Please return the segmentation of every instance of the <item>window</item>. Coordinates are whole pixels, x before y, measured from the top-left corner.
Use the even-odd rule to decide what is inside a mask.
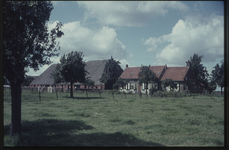
[[[130,89],[134,89],[134,85],[133,82],[130,86]]]

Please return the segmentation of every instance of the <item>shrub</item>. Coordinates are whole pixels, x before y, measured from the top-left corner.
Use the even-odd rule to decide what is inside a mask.
[[[156,88],[152,87],[154,88],[149,89],[149,93],[151,96],[152,98],[153,93],[157,91]]]

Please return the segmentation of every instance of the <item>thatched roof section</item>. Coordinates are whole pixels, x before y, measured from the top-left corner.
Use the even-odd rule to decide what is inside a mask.
[[[99,80],[102,75],[105,65],[108,60],[93,60],[95,61],[90,61],[86,62],[85,70],[89,72],[89,74],[85,77],[91,77],[89,78],[95,82],[95,85],[102,84]]]
[[[95,82],[95,85],[102,84],[99,80],[99,79],[102,75],[105,65],[108,60],[108,59],[106,60],[95,60],[86,62],[85,70],[89,72],[89,74],[85,77],[91,77],[89,78]],[[52,85],[54,81],[51,77],[51,74],[55,69],[57,65],[58,64],[53,64],[48,68],[39,76],[34,80],[30,83],[33,85]]]
[[[51,78],[51,74],[55,69],[57,65],[58,64],[53,64],[48,68],[39,76],[34,79],[36,80],[34,80],[29,84],[36,85],[52,85],[54,81],[55,80]]]

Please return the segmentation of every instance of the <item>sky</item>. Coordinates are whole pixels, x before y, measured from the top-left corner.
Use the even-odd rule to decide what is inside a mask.
[[[125,69],[127,63],[129,67],[135,67],[143,65],[147,65],[156,66],[165,64],[169,67],[180,66],[186,66],[186,63],[194,53],[203,56],[202,63],[207,69],[210,72],[217,63],[224,59],[224,1],[99,1],[52,1],[54,9],[52,10],[49,21],[47,23],[49,30],[53,29],[58,21],[63,24],[62,31],[64,32],[64,36],[58,39],[60,46],[59,57],[50,58],[54,64],[58,63],[61,56],[72,51],[79,51],[83,52],[83,56],[84,61],[109,59],[112,57],[121,62],[120,66]],[[30,69],[27,75],[38,76],[47,69],[50,65],[44,65],[36,72]]]

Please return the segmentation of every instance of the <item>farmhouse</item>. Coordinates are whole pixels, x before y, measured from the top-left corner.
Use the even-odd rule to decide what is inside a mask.
[[[165,90],[161,83],[166,79],[172,79],[177,85],[177,89],[174,90],[177,91],[188,91],[188,90],[192,93],[201,93],[203,90],[203,86],[200,82],[196,81],[190,68],[191,66],[189,61],[188,61],[186,66],[182,67],[167,67],[167,65],[163,66],[150,66],[150,69],[155,73],[157,78],[157,82],[148,84],[148,89],[155,88],[158,90],[162,90],[163,91]],[[124,91],[128,91],[141,93],[145,93],[145,83],[144,85],[143,83],[141,87],[138,83],[138,74],[140,71],[140,67],[129,67],[126,64],[126,68],[122,74],[121,73],[120,79],[125,79],[128,83],[124,89]],[[169,91],[169,87],[166,87],[166,90]]]
[[[140,86],[138,82],[138,73],[140,72],[140,68],[142,67],[128,67],[128,65],[126,65],[126,68],[120,76],[119,78],[122,79],[126,80],[128,83],[124,89],[127,90],[129,90],[136,93],[137,92],[145,93],[145,85]],[[164,66],[150,66],[150,69],[155,73],[157,78],[160,79],[161,79],[162,76],[166,69],[166,65]],[[148,89],[155,87],[158,91],[160,88],[160,83],[159,85],[157,81],[156,83],[150,84],[148,84]]]
[[[108,60],[95,60],[91,61],[87,61],[86,63],[85,70],[90,73],[85,77],[88,77],[95,82],[95,86],[93,87],[89,87],[80,83],[76,83],[74,84],[74,88],[86,88],[103,89],[105,88],[105,84],[100,82],[99,79],[102,75],[105,65]],[[58,64],[53,64],[48,68],[39,76],[34,80],[31,82],[30,87],[32,88],[36,87],[37,88],[42,88],[46,87],[47,88],[52,89],[54,87],[61,89],[63,91],[68,91],[70,87],[70,83],[62,83],[55,85],[54,84],[54,80],[55,79],[51,78],[51,74],[55,69],[57,65]],[[52,88],[50,88],[51,86]]]

